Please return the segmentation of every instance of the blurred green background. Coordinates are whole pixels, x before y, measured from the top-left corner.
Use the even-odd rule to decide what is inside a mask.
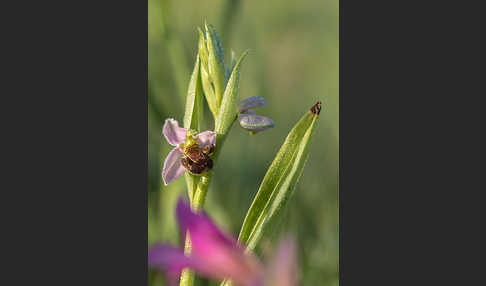
[[[230,61],[231,49],[239,56],[246,48],[251,51],[244,61],[241,72],[239,95],[240,99],[258,95],[263,96],[270,105],[256,110],[258,114],[273,118],[276,128],[251,136],[237,125],[233,125],[219,159],[206,201],[205,210],[223,229],[237,236],[245,215],[266,171],[291,128],[317,100],[322,100],[323,106],[311,145],[309,159],[280,226],[281,231],[293,234],[298,244],[301,285],[338,285],[339,230],[338,203],[339,132],[338,69],[338,0],[323,0],[279,1],[275,0],[255,1],[214,0],[198,1],[181,0],[177,1],[149,0],[148,16],[149,112],[148,180],[149,224],[148,232],[149,244],[158,241],[181,244],[174,216],[174,209],[177,198],[187,194],[183,177],[165,188],[162,183],[160,174],[163,161],[171,148],[166,142],[161,133],[164,120],[169,117],[182,121],[185,95],[197,52],[198,35],[196,27],[208,23],[214,25],[224,43],[226,64]],[[149,285],[163,285],[162,274],[149,272]],[[210,111],[206,108],[204,129],[213,129]],[[198,278],[197,285],[219,285]],[[263,241],[275,245],[277,239],[275,236]]]

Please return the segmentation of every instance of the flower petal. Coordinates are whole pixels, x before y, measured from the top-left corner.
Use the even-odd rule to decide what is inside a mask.
[[[192,266],[192,262],[190,258],[185,256],[183,250],[179,249],[166,245],[160,244],[156,244],[149,250],[148,255],[148,266],[151,268],[156,268],[160,270],[166,270],[170,273],[180,273],[181,270],[186,267]]]
[[[265,106],[268,104],[264,99],[263,97],[258,96],[255,96],[242,100],[238,106],[238,108],[240,113],[247,111],[247,110],[256,108],[260,107]]]
[[[200,132],[197,136],[198,138],[198,142],[199,146],[201,149],[211,144],[216,145],[216,132],[212,131],[205,131],[201,133]]]
[[[165,185],[169,184],[181,176],[186,170],[182,165],[181,162],[182,151],[178,148],[176,147],[169,153],[164,162],[164,164],[162,172],[162,177]]]
[[[275,124],[272,119],[269,118],[264,116],[261,116],[253,114],[239,114],[238,119],[240,126],[246,130],[250,131],[255,133],[263,131],[268,129],[274,127]]]
[[[272,286],[294,286],[298,285],[297,278],[296,251],[294,242],[289,238],[285,238],[279,245],[279,247],[272,260],[269,266],[266,270],[266,281],[265,285]]]
[[[200,238],[203,239],[207,238],[211,240],[211,245],[216,243],[223,247],[234,248],[238,247],[236,240],[223,234],[206,215],[198,213],[192,211],[189,204],[182,199],[179,199],[176,210],[177,219],[182,232],[185,233],[188,229],[191,233],[191,239],[193,242],[193,248],[200,248],[196,245]],[[201,248],[205,248],[202,244]]]
[[[165,121],[163,128],[163,133],[165,137],[169,144],[173,145],[171,146],[176,146],[180,144],[185,142],[186,138],[187,130],[186,128],[181,128],[176,120],[170,118]]]
[[[149,249],[148,256],[148,266],[151,268],[167,272],[168,285],[172,285],[174,286],[178,285],[178,278],[184,268],[190,268],[200,273],[208,273],[209,271],[204,263],[193,257],[187,257],[182,249],[175,248],[167,245],[160,244],[156,244]]]
[[[263,268],[254,256],[245,253],[243,248],[239,246],[235,240],[221,232],[206,215],[193,213],[189,205],[182,200],[180,200],[177,206],[177,217],[182,230],[184,231],[188,230],[190,234],[192,245],[193,256],[201,261],[206,265],[209,272],[205,274],[218,279],[231,278],[237,285],[249,285],[262,276]]]

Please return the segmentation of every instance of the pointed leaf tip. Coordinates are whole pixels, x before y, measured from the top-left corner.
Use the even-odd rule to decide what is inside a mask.
[[[321,101],[319,101],[313,106],[312,106],[310,110],[313,114],[318,115],[320,114],[321,108]]]

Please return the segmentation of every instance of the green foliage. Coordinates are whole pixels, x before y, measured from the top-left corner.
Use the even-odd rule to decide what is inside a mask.
[[[206,40],[208,52],[208,67],[211,77],[215,92],[218,108],[221,104],[224,88],[225,90],[225,76],[224,57],[224,53],[221,41],[218,35],[213,26],[205,24],[206,32]]]
[[[203,87],[209,107],[215,119],[217,117],[221,104],[226,81],[226,70],[224,63],[224,51],[221,40],[213,26],[205,24],[205,30],[204,32],[198,27],[199,37],[199,42],[198,46],[201,59],[201,65],[202,83]]]
[[[216,163],[218,154],[222,148],[223,142],[226,135],[237,116],[237,108],[236,104],[239,81],[239,71],[241,62],[248,52],[243,53],[233,70],[231,76],[227,85],[225,85],[225,74],[226,72],[223,61],[223,49],[222,44],[216,32],[213,27],[205,24],[206,34],[202,33],[201,29],[198,29],[200,37],[198,46],[199,52],[189,86],[184,119],[184,125],[187,129],[190,126],[199,131],[202,111],[202,97],[201,93],[205,85],[208,92],[206,96],[210,108],[215,118],[215,130],[217,134],[217,147],[212,159],[214,164]],[[209,185],[212,175],[212,170],[200,176],[195,176],[186,172],[185,177],[192,209],[201,210],[204,204]],[[181,273],[180,286],[192,286],[194,282],[194,273],[191,269],[186,269]],[[185,244],[185,249],[188,254],[191,249],[191,242],[188,235]],[[223,87],[226,87],[223,96],[222,93]]]
[[[239,240],[246,245],[248,250],[253,250],[259,241],[263,233],[267,227],[276,225],[271,223],[278,215],[285,206],[301,175],[308,156],[309,144],[311,138],[315,127],[318,114],[308,111],[289,133],[286,139],[269,168],[265,176],[246,216],[239,235]]]
[[[217,100],[208,67],[208,62],[209,54],[206,43],[206,37],[204,32],[198,27],[199,37],[198,51],[200,60],[201,61],[200,68],[201,77],[203,90],[204,90],[204,94],[208,104],[209,108],[212,113],[214,118],[217,116],[219,107],[217,101]]]
[[[246,250],[251,251],[255,249],[263,234],[271,228],[278,226],[278,220],[288,201],[303,171],[309,152],[309,143],[314,131],[319,114],[315,108],[317,105],[320,112],[320,102],[313,107],[312,109],[305,114],[289,133],[286,139],[269,168],[252,203],[243,223],[238,240],[247,246]],[[226,280],[221,283],[221,286],[228,286],[232,285],[231,281]]]
[[[223,100],[217,117],[215,123],[215,131],[219,134],[226,134],[232,125],[236,118],[238,113],[237,109],[238,91],[239,83],[240,67],[242,61],[248,53],[246,50],[240,57],[238,61],[233,69],[227,85],[223,96]]]

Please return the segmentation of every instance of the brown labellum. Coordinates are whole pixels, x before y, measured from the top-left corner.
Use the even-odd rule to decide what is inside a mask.
[[[213,145],[207,146],[201,151],[198,145],[196,144],[184,150],[184,155],[181,159],[181,163],[186,170],[195,175],[200,175],[212,169],[213,165],[212,159],[208,156],[214,151],[215,146]]]
[[[185,169],[189,171],[192,174],[196,175],[200,175],[212,169],[213,165],[213,164],[212,160],[208,157],[203,160],[201,160],[197,162],[192,161],[189,157],[184,157],[181,159],[181,163]]]

